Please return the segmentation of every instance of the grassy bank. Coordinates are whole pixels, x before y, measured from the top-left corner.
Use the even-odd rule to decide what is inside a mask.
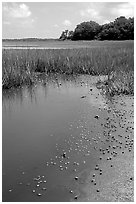
[[[108,81],[111,92],[121,92],[124,86],[123,90],[127,88],[128,92],[133,92],[133,80],[134,60],[134,56],[133,43],[131,42],[128,47],[128,41],[125,47],[125,42],[120,43],[118,46],[112,46],[112,41],[110,46],[106,46],[106,44],[100,47],[95,47],[74,49],[42,50],[3,50],[2,57],[2,83],[3,89],[20,86],[23,84],[31,84],[35,83],[36,79],[37,73],[45,73],[47,76],[51,73],[68,74],[73,75],[78,74],[101,75],[108,75]],[[114,76],[111,81],[111,72]]]
[[[108,78],[108,79],[103,82],[100,81],[96,84],[97,88],[101,89],[106,95],[111,96],[122,94],[127,95],[134,95],[134,71],[127,71],[119,70],[121,71],[116,71],[111,73],[111,74]]]

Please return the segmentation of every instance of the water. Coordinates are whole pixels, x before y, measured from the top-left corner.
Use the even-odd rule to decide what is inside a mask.
[[[25,49],[29,49],[27,50],[33,49],[31,50],[35,49],[41,50],[45,49],[43,50],[48,49],[54,49],[52,50],[61,49],[66,49],[68,48],[58,47],[47,47],[33,46],[23,46],[25,47],[21,46],[14,46],[16,47],[12,46],[3,46],[2,50],[3,48],[4,50],[7,49],[11,50],[12,49],[18,50],[19,48],[19,50],[22,49],[20,50]],[[68,49],[72,49],[74,48],[70,48]]]
[[[83,77],[72,78],[52,77],[45,81],[44,77],[41,82],[32,87],[24,87],[20,89],[13,89],[3,93],[3,163],[3,201],[17,202],[38,201],[50,201],[54,202],[74,200],[75,196],[81,195],[83,194],[77,186],[78,182],[85,184],[88,174],[98,161],[99,154],[95,149],[95,138],[99,136],[102,140],[102,132],[100,123],[98,128],[95,117],[96,113],[100,116],[106,114],[103,108],[105,104],[104,102],[97,100],[98,94],[94,85],[95,78],[87,80],[87,78],[83,76]],[[79,179],[79,175],[85,170],[86,177]],[[92,89],[90,95],[90,86]]]

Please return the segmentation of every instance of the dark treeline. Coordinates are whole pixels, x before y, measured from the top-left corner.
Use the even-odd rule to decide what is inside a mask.
[[[134,18],[128,18],[128,19],[123,16],[120,16],[120,17],[114,20],[114,22],[111,22],[103,25],[99,25],[99,24],[93,21],[85,22],[83,22],[76,26],[75,30],[73,31],[69,31],[67,30],[63,31],[59,39],[62,40],[68,40],[66,39],[73,40],[134,40]]]

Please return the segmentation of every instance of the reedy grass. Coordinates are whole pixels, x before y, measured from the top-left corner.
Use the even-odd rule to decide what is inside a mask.
[[[111,96],[118,95],[118,94],[133,95],[134,93],[134,71],[124,72],[126,71],[118,71],[120,72],[115,72],[111,79],[107,81],[107,88],[106,92]]]
[[[97,87],[98,88],[103,90],[103,94],[104,93],[109,96],[120,95],[118,94],[130,95],[134,95],[134,71],[132,71],[126,72],[121,70],[119,71],[112,72],[110,76],[104,81],[103,82],[99,80],[96,85]]]
[[[132,93],[134,89],[133,88],[134,79],[133,75],[134,65],[134,54],[133,47],[128,46],[124,47],[112,47],[111,43],[111,47],[89,48],[72,49],[44,50],[3,50],[2,57],[2,83],[3,89],[20,86],[24,84],[32,85],[36,80],[37,73],[45,73],[47,76],[51,73],[68,74],[73,75],[78,74],[101,75],[108,75],[109,92],[118,93],[122,92],[125,93],[125,89]],[[114,73],[114,78],[113,76],[111,81],[111,73]]]

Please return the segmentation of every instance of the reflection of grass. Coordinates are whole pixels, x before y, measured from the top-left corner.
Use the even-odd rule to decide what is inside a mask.
[[[19,86],[23,84],[30,84],[34,83],[36,79],[37,73],[45,73],[47,76],[51,73],[67,74],[71,75],[78,74],[101,75],[106,75],[110,76],[111,73],[119,73],[111,79],[113,80],[108,79],[109,85],[109,90],[112,90],[112,92],[122,92],[126,93],[128,91],[132,93],[133,87],[133,70],[134,66],[133,53],[133,42],[130,40],[130,44],[123,42],[116,46],[111,47],[113,42],[111,42],[111,46],[104,46],[92,48],[67,49],[59,50],[3,50],[2,63],[2,67],[3,71],[2,73],[3,89],[7,88]]]

